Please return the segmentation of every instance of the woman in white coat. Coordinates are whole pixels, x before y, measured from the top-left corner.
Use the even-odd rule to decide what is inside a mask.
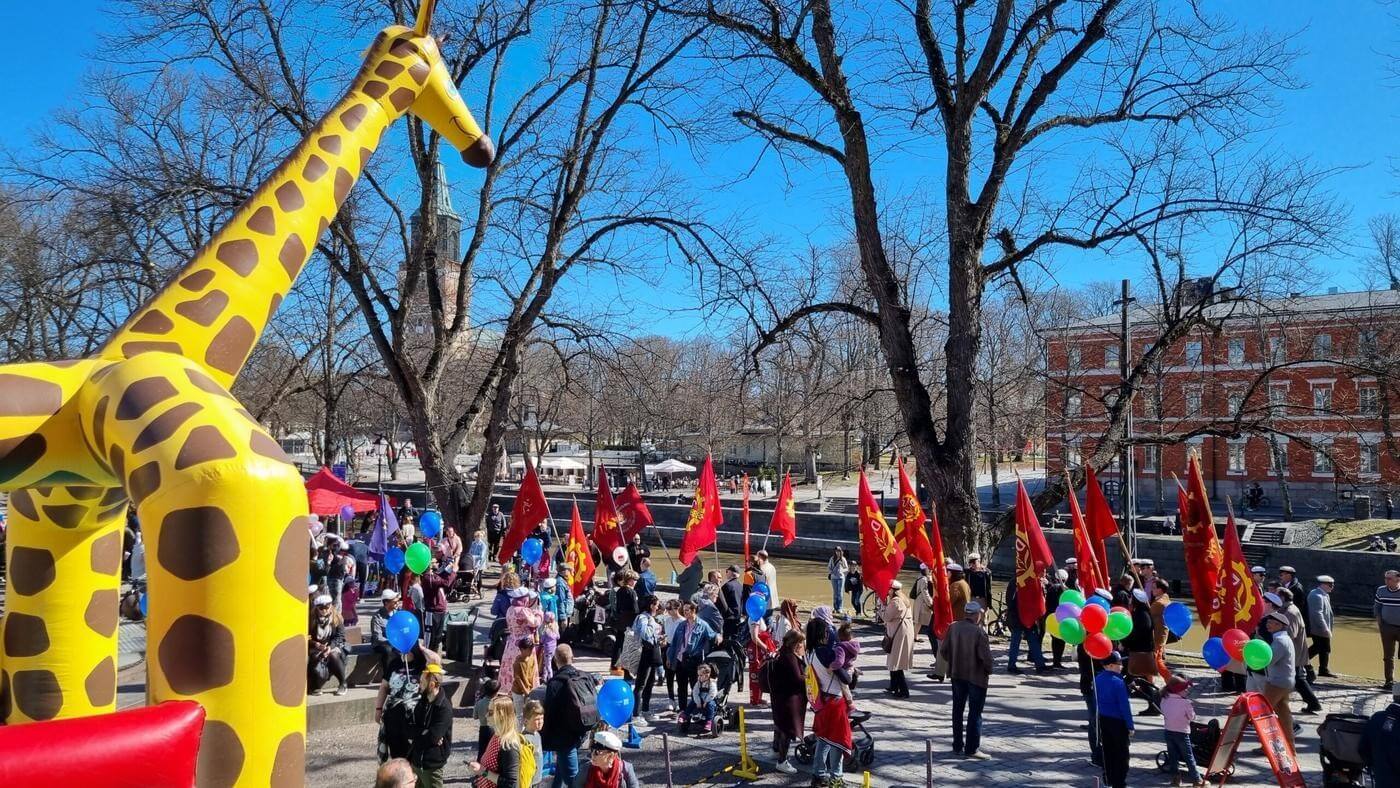
[[[890,644],[887,659],[887,667],[890,672],[890,683],[885,692],[895,697],[908,698],[909,692],[905,672],[912,668],[915,632],[910,601],[905,595],[899,582],[895,581],[891,584],[889,597],[883,611],[883,619],[886,629],[887,640]]]

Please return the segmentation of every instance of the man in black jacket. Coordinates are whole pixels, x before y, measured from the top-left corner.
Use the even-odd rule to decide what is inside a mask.
[[[1358,749],[1363,761],[1368,765],[1375,780],[1375,788],[1400,788],[1400,685],[1393,690],[1392,702],[1388,707],[1374,714],[1367,723]]]
[[[420,678],[421,697],[414,712],[413,741],[410,759],[420,786],[424,788],[441,788],[443,784],[442,772],[451,752],[453,709],[448,693],[441,691],[443,670],[440,664],[432,663],[426,666]]]
[[[727,578],[720,590],[719,608],[723,617],[724,625],[723,633],[726,638],[733,638],[738,631],[740,618],[744,615],[744,590],[738,565],[730,565],[727,570]]]
[[[546,686],[544,702],[544,725],[540,732],[542,746],[545,751],[555,753],[556,768],[551,788],[571,788],[579,772],[578,750],[598,721],[596,697],[597,681],[595,677],[574,667],[572,648],[566,644],[559,644],[554,656],[555,673]]]

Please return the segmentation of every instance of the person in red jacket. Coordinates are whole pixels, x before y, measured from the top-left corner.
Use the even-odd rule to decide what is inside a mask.
[[[427,571],[421,577],[421,585],[423,593],[423,628],[426,641],[430,650],[438,651],[445,631],[447,611],[447,591],[455,584],[457,569],[455,563],[442,564],[439,559],[434,559]]]

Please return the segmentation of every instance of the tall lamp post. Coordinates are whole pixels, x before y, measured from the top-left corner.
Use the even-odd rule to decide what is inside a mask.
[[[382,434],[376,436],[373,445],[375,449],[377,469],[377,487],[382,488],[382,468],[384,453],[384,448],[387,442]]]

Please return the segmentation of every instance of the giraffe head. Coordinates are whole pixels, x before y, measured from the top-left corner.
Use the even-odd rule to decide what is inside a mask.
[[[408,112],[427,123],[460,153],[465,163],[475,167],[486,167],[494,160],[495,146],[477,123],[458,92],[434,37],[428,32],[437,0],[422,0],[415,25],[411,28],[398,25],[390,26],[379,34],[367,53],[365,65],[357,82],[357,88],[383,103],[388,103],[395,113]]]

